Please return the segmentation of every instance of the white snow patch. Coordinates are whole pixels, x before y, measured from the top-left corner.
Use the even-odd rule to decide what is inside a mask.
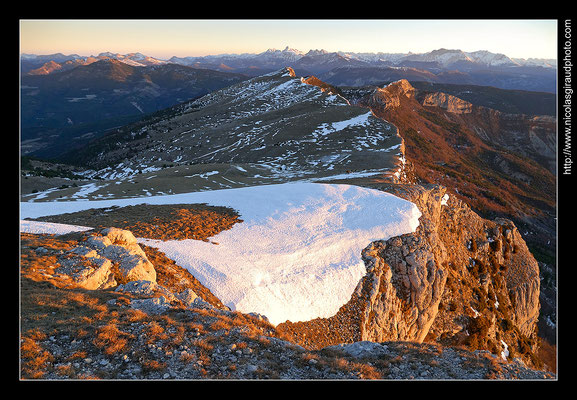
[[[447,203],[449,199],[449,195],[447,194],[445,194],[442,199],[441,202],[442,207],[443,205],[447,205]]]
[[[210,176],[214,175],[219,174],[219,171],[210,171],[203,173],[199,174],[199,176],[206,179]]]
[[[508,355],[509,356],[508,346],[502,339],[501,342],[504,347],[503,351],[501,353],[501,357],[505,360],[507,360]]]
[[[59,235],[74,232],[86,231],[94,228],[87,227],[64,224],[36,221],[20,220],[20,232],[39,234],[54,234]]]
[[[225,304],[234,310],[264,314],[273,325],[289,320],[294,322],[332,316],[347,302],[366,271],[360,253],[371,241],[385,239],[414,231],[418,226],[421,213],[414,204],[386,192],[349,185],[306,183],[291,183],[130,199],[64,202],[21,203],[21,218],[71,212],[98,207],[123,206],[143,203],[152,204],[205,203],[237,209],[243,221],[209,239],[214,243],[193,240],[169,241],[138,239],[142,243],[158,248],[179,265],[187,269]]]
[[[473,318],[477,318],[480,314],[479,312],[472,307],[470,305],[470,307],[474,314]]]
[[[108,186],[105,184],[106,185],[101,185],[94,183],[89,183],[91,184],[82,185],[76,193],[71,196],[71,197],[76,198],[83,198],[96,191],[103,187]]]
[[[139,103],[137,103],[133,101],[133,102],[130,103],[143,114],[144,114],[144,112],[140,106],[137,104]]]

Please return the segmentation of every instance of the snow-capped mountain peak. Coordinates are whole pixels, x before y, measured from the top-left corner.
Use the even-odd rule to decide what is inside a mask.
[[[290,48],[287,45],[282,51],[277,49],[271,48],[262,53],[255,55],[255,57],[280,59],[288,61],[295,61],[301,58],[305,54],[298,50]]]
[[[466,54],[475,62],[482,64],[491,66],[510,65],[520,65],[514,61],[510,58],[503,54],[497,53],[492,53],[486,50],[479,50],[481,51],[470,52]]]
[[[486,50],[482,50],[471,52],[467,52],[457,49],[446,49],[442,48],[423,54],[411,54],[403,58],[403,61],[410,61],[429,62],[436,63],[443,67],[448,67],[456,63],[465,62],[485,66],[517,66],[517,63],[505,55],[497,53],[492,53]]]
[[[413,54],[408,56],[403,59],[403,61],[435,62],[442,66],[446,66],[460,61],[464,61],[473,62],[473,60],[464,52],[460,50],[450,50],[442,48],[440,49],[434,50],[428,53],[420,54]]]

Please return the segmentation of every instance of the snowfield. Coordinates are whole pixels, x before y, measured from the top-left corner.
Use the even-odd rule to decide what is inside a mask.
[[[358,283],[366,272],[360,253],[371,241],[384,239],[412,232],[417,228],[421,214],[413,203],[384,192],[350,185],[296,182],[291,183],[131,199],[85,201],[21,203],[21,218],[31,218],[95,208],[141,204],[164,204],[205,203],[217,206],[228,206],[238,211],[243,221],[211,238],[209,242],[190,240],[163,241],[139,238],[138,242],[157,248],[178,264],[187,269],[225,304],[233,310],[263,314],[275,325],[288,320],[295,322],[334,315],[350,298]],[[45,228],[47,233],[63,232],[67,229],[82,230],[82,227],[65,226],[60,229],[52,224],[21,221],[21,231],[40,233]]]

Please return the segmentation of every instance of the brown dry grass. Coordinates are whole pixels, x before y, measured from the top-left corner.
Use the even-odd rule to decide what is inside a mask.
[[[54,252],[61,250],[66,251],[78,245],[81,235],[72,236],[34,235],[23,234],[21,238],[20,321],[21,379],[41,379],[48,375],[80,379],[105,379],[114,377],[108,372],[100,372],[95,376],[91,374],[87,375],[69,365],[89,358],[94,359],[102,355],[119,358],[126,354],[137,353],[132,358],[140,363],[144,373],[162,372],[166,366],[161,359],[156,359],[141,343],[163,348],[165,352],[175,351],[183,342],[190,342],[192,336],[198,355],[182,354],[181,359],[187,362],[199,362],[205,369],[201,373],[208,374],[212,353],[219,340],[227,340],[235,327],[243,328],[247,338],[256,340],[264,335],[275,335],[274,328],[265,322],[238,312],[226,314],[210,309],[197,309],[192,313],[183,308],[177,308],[164,315],[151,315],[129,307],[133,294],[117,293],[112,289],[90,291],[76,287],[57,274],[58,268],[57,257]],[[159,282],[171,286],[172,290],[179,291],[183,286],[192,285],[196,293],[201,292],[190,280],[194,279],[187,271],[170,262],[158,262],[155,266],[158,272]],[[57,337],[68,336],[70,340],[85,343],[82,348],[75,349],[64,355],[50,354],[51,336]],[[139,337],[133,336],[134,324],[140,324]],[[156,262],[164,258],[160,252],[152,257]],[[212,338],[211,334],[218,331],[219,335]],[[211,302],[221,304],[217,299]]]
[[[544,364],[546,370],[556,374],[557,366],[557,352],[556,345],[552,344],[545,340],[542,340],[540,344],[538,355]]]
[[[119,353],[126,349],[134,338],[123,330],[123,326],[149,318],[145,313],[129,308],[119,306],[128,301],[125,295],[117,295],[113,290],[91,291],[77,288],[66,279],[57,274],[57,257],[51,251],[68,250],[78,244],[71,236],[35,235],[21,234],[20,297],[21,372],[24,379],[40,379],[53,367],[49,364],[54,358],[41,343],[51,335],[67,335],[73,339],[87,340],[94,346],[92,350],[101,352],[108,355]],[[88,350],[74,352],[67,357],[69,361],[86,357],[90,354]],[[108,304],[109,299],[124,298],[117,307]],[[64,374],[71,371],[66,368],[60,368],[55,373]],[[47,248],[48,252],[38,250]]]
[[[106,355],[113,355],[122,352],[127,346],[129,339],[133,338],[133,336],[120,330],[117,325],[113,323],[110,323],[97,328],[95,333],[96,335],[92,342],[96,347],[101,349]]]
[[[149,205],[148,205],[143,204],[134,206],[114,207],[105,210],[93,209],[72,213],[43,217],[38,220],[53,222],[79,225],[96,228],[115,227],[132,231],[136,237],[164,240],[175,240],[190,239],[207,241],[213,236],[224,230],[230,229],[234,224],[242,221],[234,210],[226,207],[212,206],[204,204]]]
[[[157,361],[158,360],[144,360],[140,363],[145,371],[160,371],[165,369],[166,367],[166,363]]]
[[[22,372],[24,375],[34,379],[41,378],[44,376],[47,363],[53,361],[53,356],[39,345],[38,340],[44,339],[44,335],[38,335],[39,331],[31,330],[30,336],[21,338],[21,346],[20,348],[22,364]]]

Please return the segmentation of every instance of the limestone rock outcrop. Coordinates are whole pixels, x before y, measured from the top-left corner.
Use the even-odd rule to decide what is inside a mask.
[[[106,289],[117,285],[112,269],[112,265],[111,261],[99,255],[95,250],[85,247],[77,247],[65,256],[60,259],[60,266],[58,270],[59,273],[70,277],[76,285],[89,290]]]
[[[153,265],[138,244],[132,232],[117,228],[107,228],[88,236],[82,244],[69,252],[59,260],[61,266],[59,272],[70,276],[77,285],[83,288],[91,290],[114,287],[121,283],[126,283],[131,281],[144,280],[156,283],[156,272]]]
[[[439,218],[442,199],[445,191],[444,187],[433,191],[421,190],[418,196],[419,202],[415,201],[424,214],[420,219],[420,224],[415,233],[392,238],[385,241],[377,241],[365,248],[362,255],[367,267],[367,274],[357,288],[356,295],[366,299],[360,330],[362,340],[378,341],[393,340],[423,341],[436,317],[447,277],[447,253],[444,245],[437,235],[435,220]]]
[[[470,103],[457,97],[442,92],[428,93],[423,100],[423,106],[436,106],[444,109],[451,113],[460,114],[464,114],[472,112],[473,105]]]
[[[537,349],[536,329],[539,312],[539,295],[540,285],[538,265],[512,221],[500,218],[491,221],[481,218],[455,196],[445,193],[445,188],[439,186],[391,185],[386,190],[414,202],[423,214],[418,228],[414,233],[372,243],[362,252],[367,268],[367,274],[356,289],[354,302],[362,304],[362,316],[359,325],[360,339],[373,341],[400,340],[421,342],[425,340],[450,344],[465,344],[477,349],[487,349],[497,354],[506,347],[517,355],[530,357],[531,351]]]
[[[131,299],[125,298],[121,304],[135,308],[150,314],[160,314],[174,307],[201,308],[214,308],[211,304],[205,300],[189,287],[181,288],[178,284],[170,288],[157,283],[157,273],[154,266],[138,243],[131,231],[112,227],[97,231],[90,231],[85,233],[78,246],[63,254],[59,260],[58,273],[72,280],[75,286],[90,290],[114,289],[118,293],[130,294]],[[179,283],[184,285],[188,282],[187,278],[179,275]],[[114,304],[119,304],[114,300],[110,300]]]
[[[540,283],[538,263],[529,251],[525,242],[512,221],[501,218],[490,221],[481,218],[476,214],[463,202],[451,196],[439,222],[439,234],[451,253],[451,266],[453,273],[453,290],[445,294],[446,311],[451,309],[456,302],[474,309],[473,318],[484,315],[495,325],[499,321],[510,320],[523,336],[532,337],[536,334],[536,325],[540,309],[539,300]],[[459,289],[455,291],[456,279],[460,280]],[[500,331],[499,327],[495,327],[495,332]],[[455,295],[459,292],[464,294]]]
[[[415,90],[405,78],[381,88],[377,88],[367,100],[367,106],[371,108],[378,107],[376,108],[393,109],[401,106],[401,97],[412,98],[415,96]]]

